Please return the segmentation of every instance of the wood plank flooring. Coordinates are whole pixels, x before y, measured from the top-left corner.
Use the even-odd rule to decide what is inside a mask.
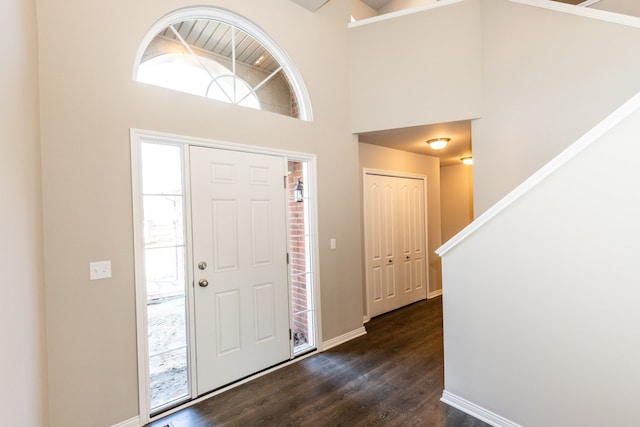
[[[412,426],[483,427],[488,425],[440,402],[443,386],[443,362],[442,313],[441,298],[433,298],[372,319],[366,326],[366,335],[281,369],[204,401],[152,423],[150,427],[285,426]]]

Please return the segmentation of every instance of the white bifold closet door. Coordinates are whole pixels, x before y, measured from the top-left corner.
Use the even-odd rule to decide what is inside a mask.
[[[426,266],[428,258],[426,249],[425,180],[420,178],[410,178],[366,173],[364,186],[365,240],[367,261],[366,272],[368,307],[368,317],[373,317],[426,298],[427,292]]]

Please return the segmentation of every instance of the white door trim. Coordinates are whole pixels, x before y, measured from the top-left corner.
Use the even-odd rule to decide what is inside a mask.
[[[424,222],[426,261],[425,268],[426,293],[429,298],[430,292],[429,269],[428,228],[428,213],[427,209],[428,205],[427,176],[425,175],[401,172],[367,168],[363,168],[362,173],[363,228],[365,227],[363,235],[364,252],[365,260],[365,286],[366,312],[362,319],[366,322],[370,320],[370,285],[368,281],[369,261],[369,251],[367,239],[366,224],[365,217],[367,213],[367,201],[365,196],[366,192],[366,175],[374,175],[422,180],[424,188]]]
[[[305,184],[312,196],[309,200],[309,219],[312,233],[318,237],[317,178],[317,162],[316,155],[307,153],[242,144],[131,128],[130,132],[132,183],[133,232],[134,236],[136,314],[139,418],[143,425],[151,421],[150,414],[147,327],[146,294],[144,267],[141,262],[144,258],[143,217],[141,179],[141,158],[140,147],[143,142],[177,145],[183,145],[183,179],[189,176],[189,154],[186,148],[190,146],[197,146],[252,153],[281,156],[287,160],[294,160],[307,162],[309,182]],[[321,307],[320,302],[319,246],[317,237],[313,242],[312,270],[314,274],[314,290],[315,339],[317,350],[322,351]],[[185,188],[185,215],[187,263],[187,285],[193,282],[191,237],[191,212],[190,208],[191,198],[188,184]],[[191,349],[195,342],[193,311],[194,304],[192,288],[188,285],[186,291],[188,308],[189,348]],[[188,406],[197,397],[197,388],[195,372],[195,352],[190,350],[190,366],[191,400],[180,407]],[[288,172],[284,169],[283,176]]]

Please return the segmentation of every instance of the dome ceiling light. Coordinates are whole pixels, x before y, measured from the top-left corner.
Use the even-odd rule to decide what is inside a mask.
[[[426,141],[430,148],[434,150],[441,150],[445,148],[450,140],[452,139],[449,138],[438,138],[434,139],[431,139]]]

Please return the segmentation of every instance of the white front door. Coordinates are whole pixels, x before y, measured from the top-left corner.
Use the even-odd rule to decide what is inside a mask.
[[[286,250],[286,197],[284,185],[285,161],[283,157],[199,147],[190,147],[190,160],[194,279],[196,355],[197,363],[197,390],[200,395],[287,360],[291,358]]]
[[[366,277],[368,300],[368,315],[373,317],[426,298],[426,266],[427,262],[425,222],[425,180],[375,174],[365,174],[365,210],[365,240],[367,259]]]

